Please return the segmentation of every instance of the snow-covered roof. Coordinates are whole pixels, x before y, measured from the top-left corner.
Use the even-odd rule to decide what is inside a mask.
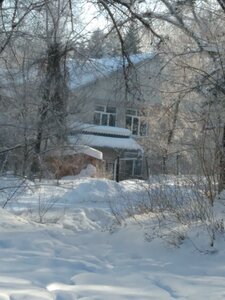
[[[105,57],[100,59],[89,59],[84,61],[71,59],[68,63],[68,65],[70,76],[70,88],[75,88],[92,82],[99,78],[109,75],[111,73],[122,69],[124,62],[124,57]],[[147,59],[153,58],[156,54],[153,52],[149,53],[143,53],[132,55],[129,57],[132,64],[137,64]],[[128,65],[128,62],[125,58],[125,64]]]
[[[142,147],[131,137],[132,135],[131,131],[125,128],[116,127],[108,126],[102,126],[78,122],[74,122],[70,127],[73,134],[69,138],[70,143],[74,145],[87,145],[91,147],[108,148],[113,148],[140,151],[144,151]]]
[[[102,152],[98,150],[93,148],[86,145],[80,145],[78,148],[78,153],[82,153],[100,160],[104,159],[103,158],[103,154]]]
[[[116,136],[120,137],[118,136],[130,137],[132,133],[131,132],[129,129],[117,127],[109,126],[103,126],[90,124],[86,123],[74,122],[74,123],[70,125],[71,131],[77,132],[81,132],[86,133],[103,135]]]
[[[82,132],[92,133],[101,134],[110,135],[121,136],[130,137],[131,135],[131,131],[127,129],[118,127],[108,126],[91,126],[82,130],[84,131]]]
[[[129,137],[113,137],[103,136],[88,134],[80,134],[76,136],[70,136],[69,139],[70,143],[79,144],[83,145],[84,144],[93,147],[103,148],[120,149],[128,150],[139,151],[143,152],[143,149],[133,138]]]
[[[61,156],[65,156],[77,154],[81,153],[97,159],[102,160],[103,159],[103,155],[101,151],[98,150],[86,145],[76,144],[76,145],[60,148],[52,150],[47,152],[47,155]]]

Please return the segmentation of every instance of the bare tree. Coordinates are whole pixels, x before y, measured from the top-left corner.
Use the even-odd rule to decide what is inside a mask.
[[[152,1],[134,1],[125,1],[121,0],[109,1],[96,1],[105,8],[110,14],[120,16],[120,22],[114,18],[114,24],[119,31],[123,25],[131,19],[135,19],[151,32],[152,36],[153,44],[157,47],[164,57],[165,61],[164,71],[169,65],[177,66],[178,71],[177,74],[181,75],[180,70],[185,70],[187,74],[178,78],[173,77],[167,81],[173,86],[168,91],[174,94],[174,109],[171,126],[168,132],[167,141],[168,146],[171,144],[177,121],[177,114],[179,110],[181,94],[195,94],[205,103],[213,102],[216,106],[220,102],[221,107],[224,107],[224,85],[225,81],[224,70],[224,31],[225,17],[224,2],[219,0],[198,3],[191,1],[176,1],[164,0],[152,2]],[[225,161],[224,156],[225,150],[224,133],[218,146],[220,157],[220,166],[218,172],[220,172],[220,190],[225,187]],[[224,116],[221,111],[221,122],[224,122]],[[186,96],[184,101],[188,101],[188,96]]]

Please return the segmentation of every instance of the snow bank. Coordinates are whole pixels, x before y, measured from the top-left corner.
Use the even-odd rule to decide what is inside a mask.
[[[163,238],[163,227],[160,233],[162,237],[153,234],[158,222],[151,214],[138,216],[126,220],[126,225],[121,227],[116,226],[114,217],[110,214],[109,203],[121,206],[132,198],[132,203],[136,203],[146,196],[145,192],[148,185],[141,181],[126,181],[119,183],[108,180],[85,178],[77,180],[61,180],[57,186],[55,181],[47,181],[31,183],[27,182],[28,188],[16,196],[16,201],[10,201],[9,209],[18,212],[19,206],[28,212],[37,209],[41,214],[40,199],[45,199],[47,204],[57,198],[54,206],[50,206],[50,210],[54,216],[57,210],[61,210],[61,216],[55,223],[47,224],[38,224],[0,209],[0,299],[15,300],[70,300],[74,299],[105,300],[170,300],[177,299],[198,300],[213,299],[220,300],[224,299],[225,282],[224,280],[225,268],[222,263],[225,258],[225,241],[223,232],[217,232],[214,248],[210,246],[207,232],[202,224],[194,227],[189,227],[174,225],[174,232],[188,232],[188,238],[183,240],[180,247],[165,243]],[[157,182],[151,182],[151,188],[157,190]],[[1,180],[2,187],[7,182],[6,178]],[[171,181],[167,184],[175,188],[175,184]],[[151,242],[147,242],[147,238],[152,236]]]

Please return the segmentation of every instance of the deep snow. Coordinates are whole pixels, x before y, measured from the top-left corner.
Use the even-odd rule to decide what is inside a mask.
[[[69,300],[75,299],[104,300],[130,299],[141,300],[149,299],[156,300],[185,299],[200,300],[211,299],[215,300],[225,299],[225,243],[223,234],[218,234],[214,248],[210,248],[207,233],[200,228],[190,229],[188,237],[179,247],[172,246],[163,239],[153,235],[155,219],[149,215],[137,216],[136,220],[127,218],[120,227],[109,210],[112,205],[120,210],[125,209],[125,204],[146,199],[146,187],[143,182],[127,181],[118,184],[109,180],[84,178],[72,180],[72,178],[58,182],[49,181],[32,183],[28,181],[20,186],[13,198],[9,200],[4,210],[0,209],[0,300],[42,299]],[[13,193],[14,188],[20,181],[13,178],[1,178],[1,187],[7,186],[8,190],[3,190],[1,196],[1,204],[5,203]],[[172,180],[166,185],[174,186]],[[44,224],[36,223],[41,218]],[[149,235],[153,237],[151,241],[147,241]]]

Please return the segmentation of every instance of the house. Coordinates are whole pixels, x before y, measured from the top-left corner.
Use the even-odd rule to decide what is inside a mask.
[[[76,145],[77,148],[80,145],[88,145],[102,152],[105,163],[105,176],[111,179],[116,179],[117,168],[119,167],[118,171],[119,173],[119,179],[122,180],[128,178],[143,178],[143,167],[142,169],[144,149],[132,138],[131,131],[127,129],[117,127],[109,126],[98,126],[91,124],[80,124],[80,127],[76,122],[70,132],[69,139],[70,144]]]
[[[91,60],[83,64],[71,62],[70,69],[72,76],[71,84],[72,94],[69,103],[69,116],[68,120],[70,129],[70,143],[74,144],[78,143],[90,146],[102,151],[105,164],[105,172],[110,174],[110,178],[115,178],[116,168],[119,157],[120,175],[120,179],[133,178],[141,178],[146,177],[147,171],[145,167],[144,152],[143,145],[149,131],[147,118],[149,118],[148,109],[149,105],[159,104],[161,100],[160,93],[157,89],[160,83],[161,77],[156,77],[160,72],[161,65],[159,56],[153,53],[132,55],[129,62],[123,60],[123,58],[107,58]],[[85,125],[78,130],[75,130],[77,122]]]

